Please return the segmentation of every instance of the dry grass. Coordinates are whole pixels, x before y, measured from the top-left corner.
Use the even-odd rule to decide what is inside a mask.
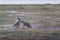
[[[15,31],[16,32],[12,31],[8,32],[6,31],[4,32],[0,32],[1,36],[0,37],[1,40],[60,40],[60,31],[54,30],[46,30],[34,29],[22,29],[22,30],[17,32]],[[5,33],[6,33],[6,34],[5,35]]]

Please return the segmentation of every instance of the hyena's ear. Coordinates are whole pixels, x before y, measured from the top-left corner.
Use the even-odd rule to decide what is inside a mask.
[[[18,20],[21,20],[19,19],[21,18],[17,17]]]

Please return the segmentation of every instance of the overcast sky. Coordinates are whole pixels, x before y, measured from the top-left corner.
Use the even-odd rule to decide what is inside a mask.
[[[40,4],[49,3],[58,4],[56,3],[60,4],[60,0],[0,0],[0,4]]]

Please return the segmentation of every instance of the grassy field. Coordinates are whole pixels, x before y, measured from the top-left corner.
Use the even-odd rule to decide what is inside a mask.
[[[31,4],[23,5],[25,4],[21,5],[0,5],[0,25],[10,24],[14,24],[14,23],[16,19],[16,17],[20,17],[24,18],[24,20],[32,24],[38,24],[44,27],[60,27],[60,5],[58,4],[34,4],[36,5]],[[23,12],[22,13],[22,14],[19,13]],[[26,15],[26,13],[27,13],[27,14]]]
[[[32,4],[26,4],[28,5],[22,4],[24,5],[20,4],[22,5],[0,5],[0,25],[2,25],[14,24],[16,20],[16,17],[20,17],[24,18],[24,20],[28,22],[32,25],[34,24],[35,25],[39,24],[39,27],[37,28],[41,27],[46,28],[60,28],[60,4],[34,4],[36,5]],[[15,32],[17,31],[1,31],[0,29],[0,40],[60,40],[60,30],[53,30],[41,29],[20,29],[22,30]],[[2,26],[0,26],[0,27],[1,27]],[[37,27],[37,26],[36,25],[36,27]],[[3,28],[2,27],[2,29],[3,29]]]
[[[54,30],[46,30],[34,29],[22,29],[22,30],[15,32],[17,31],[9,31],[11,32],[7,31],[0,31],[0,40],[60,40],[60,31]]]

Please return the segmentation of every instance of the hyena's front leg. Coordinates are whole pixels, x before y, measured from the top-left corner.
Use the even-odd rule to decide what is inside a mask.
[[[26,28],[25,27],[24,23],[23,25],[23,28],[22,29]]]

